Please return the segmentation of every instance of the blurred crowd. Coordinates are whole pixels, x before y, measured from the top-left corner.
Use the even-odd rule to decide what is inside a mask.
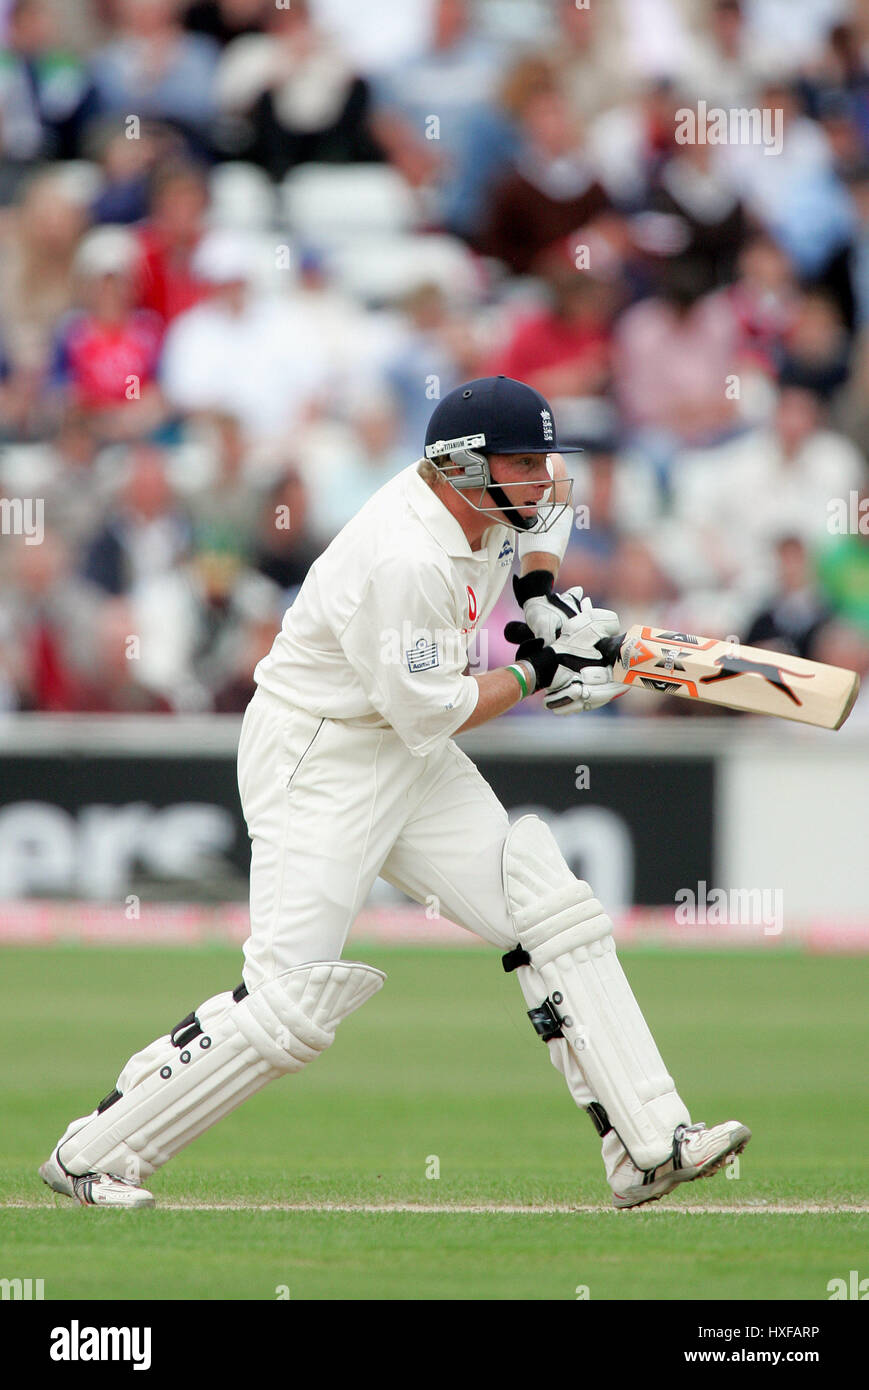
[[[0,0],[0,711],[242,711],[252,692],[252,674],[314,559],[372,492],[421,455],[426,420],[438,398],[462,380],[499,371],[532,383],[553,402],[561,434],[585,449],[571,458],[577,521],[561,575],[624,620],[729,637],[869,672],[869,3],[861,0],[136,0]],[[684,111],[767,113],[738,140],[680,139]],[[500,628],[515,613],[508,591],[476,653],[493,666],[509,655]],[[40,499],[41,535],[15,533],[16,499]],[[683,714],[685,703],[639,698],[613,713]]]

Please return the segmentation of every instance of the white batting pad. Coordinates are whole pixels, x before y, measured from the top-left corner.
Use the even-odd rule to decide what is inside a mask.
[[[572,875],[549,828],[537,817],[527,815],[513,825],[504,846],[503,871],[505,890],[518,941],[530,956],[531,966],[520,966],[518,972],[527,1001],[537,1008],[548,1000],[557,1015],[563,1037],[575,1057],[591,1098],[599,1102],[636,1166],[646,1171],[670,1157],[676,1125],[690,1123],[690,1115],[677,1093],[618,960],[612,935],[612,924],[588,885]],[[582,1086],[573,1086],[565,1058],[556,1056],[552,1060],[565,1075],[580,1104],[587,1104]]]
[[[383,972],[357,962],[314,962],[286,971],[237,1002],[229,991],[213,997],[196,1009],[192,1024],[160,1038],[130,1059],[117,1080],[118,1097],[100,1111],[73,1122],[60,1142],[57,1155],[68,1173],[107,1172],[139,1182],[209,1127],[280,1074],[297,1071],[332,1044],[338,1024],[377,992],[386,978]]]

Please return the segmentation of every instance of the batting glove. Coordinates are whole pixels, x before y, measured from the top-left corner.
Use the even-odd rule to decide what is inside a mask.
[[[523,576],[513,576],[513,587],[516,600],[522,609],[525,621],[535,635],[549,645],[558,637],[565,622],[576,615],[584,591],[578,586],[560,595],[553,593],[554,577],[548,570],[536,569]]]
[[[612,680],[612,668],[607,666],[596,667],[586,666],[578,674],[574,674],[565,682],[549,689],[543,701],[545,707],[553,713],[561,715],[595,710],[626,693],[626,686]],[[562,665],[558,671],[559,677],[565,669]]]
[[[590,600],[585,600],[590,612],[578,615],[582,619],[575,632],[562,631],[562,635],[548,646],[541,637],[535,637],[527,623],[511,622],[505,626],[505,635],[509,641],[519,643],[516,659],[525,661],[533,668],[535,675],[535,690],[549,689],[543,704],[553,712],[563,714],[597,709],[610,700],[625,693],[625,686],[612,680],[612,668],[604,663],[593,641],[615,634],[619,626],[615,615],[590,608]],[[589,613],[603,615],[597,620],[590,619]],[[601,629],[599,636],[595,638],[596,621]]]

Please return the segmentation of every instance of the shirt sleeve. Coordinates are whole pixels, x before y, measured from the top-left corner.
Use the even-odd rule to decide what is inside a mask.
[[[458,622],[455,601],[445,577],[434,567],[421,572],[409,558],[379,564],[371,573],[361,603],[338,640],[374,708],[393,727],[413,755],[424,756],[447,741],[469,718],[478,703],[479,687],[475,678],[463,674],[467,664],[467,643]]]

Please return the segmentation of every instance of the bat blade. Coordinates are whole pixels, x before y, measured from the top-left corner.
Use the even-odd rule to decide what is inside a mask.
[[[615,679],[635,688],[643,688],[753,713],[767,714],[833,730],[840,728],[853,707],[859,688],[859,676],[850,670],[712,638],[636,625],[619,639],[613,639],[610,651]]]

